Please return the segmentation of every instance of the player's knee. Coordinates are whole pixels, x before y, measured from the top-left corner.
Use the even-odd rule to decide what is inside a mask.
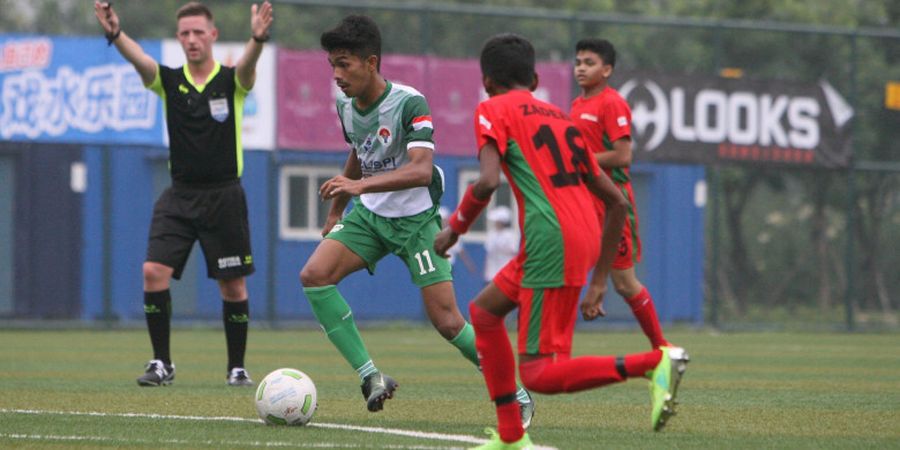
[[[152,285],[166,282],[171,275],[170,270],[161,264],[150,262],[145,262],[142,267],[142,274],[145,285]]]
[[[614,288],[617,293],[624,298],[629,298],[629,287],[628,283],[621,281],[617,281],[619,282],[614,281]]]
[[[473,327],[477,329],[482,328],[488,328],[501,326],[503,323],[503,318],[495,315],[480,307],[473,301],[469,306],[470,317]]]
[[[613,284],[614,288],[619,295],[625,299],[631,298],[642,290],[643,286],[636,279],[625,277],[613,277]]]
[[[450,314],[443,314],[441,317],[431,320],[434,327],[443,338],[447,340],[451,340],[457,336],[465,325],[465,321],[461,316],[457,315],[459,317],[454,317]]]
[[[246,300],[248,296],[245,283],[243,283],[243,279],[238,279],[222,282],[220,284],[220,292],[223,298],[228,301],[239,301]]]
[[[331,284],[336,284],[330,280],[328,271],[323,268],[308,264],[302,268],[300,275],[300,280],[303,287],[318,287],[330,285]]]

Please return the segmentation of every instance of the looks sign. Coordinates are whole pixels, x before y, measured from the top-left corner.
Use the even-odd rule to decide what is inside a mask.
[[[705,163],[726,160],[839,167],[848,165],[850,149],[848,145],[849,123],[854,111],[835,89],[825,80],[815,84],[802,84],[772,81],[749,81],[705,77],[618,72],[614,77],[619,91],[632,108],[635,157],[641,160],[661,160]]]

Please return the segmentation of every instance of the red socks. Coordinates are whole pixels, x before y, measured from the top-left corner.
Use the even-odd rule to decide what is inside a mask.
[[[635,317],[639,323],[644,333],[648,338],[654,348],[669,345],[665,339],[660,325],[653,301],[646,287],[644,287],[638,294],[631,298],[624,300],[629,304]]]
[[[554,362],[553,357],[548,357],[520,363],[520,372],[523,384],[531,391],[546,394],[552,394],[564,392],[575,392],[622,381],[626,378],[616,370],[616,358],[611,356],[584,356],[567,360]]]
[[[521,422],[521,415],[516,396],[515,358],[503,319],[488,312],[471,303],[469,308],[471,323],[475,330],[476,337],[475,341],[483,374],[491,399],[497,403],[498,429],[501,439],[505,442],[516,442],[525,434]]]
[[[521,363],[520,372],[524,386],[535,392],[548,394],[579,391],[622,381],[629,377],[644,376],[658,364],[662,355],[660,349],[645,353],[627,355],[623,357],[605,356],[587,356],[569,359],[569,355],[562,355],[557,359],[547,357]],[[471,303],[469,308],[471,323],[475,330],[475,344],[490,397],[496,404],[499,435],[504,442],[516,442],[524,435],[519,404],[516,399],[515,355],[502,317],[496,316]],[[653,301],[648,301],[651,310]],[[647,309],[645,304],[641,309]]]
[[[498,420],[498,433],[503,441],[509,443],[515,442],[522,438],[525,432],[522,426],[520,405],[516,399],[514,393],[510,398],[510,402],[496,405],[496,409]]]
[[[623,357],[605,356],[586,356],[564,360],[554,360],[550,357],[520,363],[520,372],[523,383],[527,389],[544,394],[552,394],[564,392],[575,392],[598,387],[622,381],[629,377],[643,376],[658,365],[662,354],[660,349],[645,353],[627,355]]]
[[[649,352],[636,354],[629,354],[624,356],[624,363],[626,372],[628,377],[642,377],[647,375],[647,372],[652,371],[659,363],[663,355],[662,351],[658,349]]]

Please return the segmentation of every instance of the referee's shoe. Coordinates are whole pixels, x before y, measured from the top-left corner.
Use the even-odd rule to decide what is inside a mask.
[[[167,365],[161,360],[157,359],[152,359],[147,364],[145,373],[136,380],[139,385],[149,387],[167,385],[172,383],[175,377],[175,364]]]
[[[227,384],[231,386],[253,386],[253,380],[249,377],[249,373],[243,368],[239,367],[236,367],[231,369],[227,378]]]

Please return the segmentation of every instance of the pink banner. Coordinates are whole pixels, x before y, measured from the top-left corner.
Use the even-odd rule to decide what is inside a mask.
[[[332,71],[324,51],[295,51],[279,49],[278,53],[277,92],[278,114],[277,148],[290,149],[343,151],[348,148],[344,140],[340,123],[336,115],[335,103],[337,88],[332,79]]]
[[[571,104],[572,96],[573,69],[570,63],[562,62],[540,62],[536,64],[536,68],[539,78],[539,84],[535,94],[539,98],[555,105],[562,109],[562,111],[568,113]]]
[[[474,135],[473,114],[476,106],[486,95],[483,90],[478,60],[429,58],[428,73],[428,90],[426,94],[432,114],[436,152],[441,155],[452,155],[475,156],[476,152]]]
[[[428,100],[426,72],[427,59],[423,57],[404,55],[384,55],[381,66],[381,72],[386,79],[413,87],[423,93]]]
[[[479,65],[477,59],[450,59],[402,55],[384,55],[381,70],[387,79],[414,87],[425,95],[431,109],[435,132],[436,153],[440,155],[472,156],[476,154],[472,115],[477,103],[487,98],[483,90]],[[278,147],[284,149],[299,149],[313,151],[345,151],[348,147],[344,142],[334,105],[336,90],[325,53],[321,51],[299,51],[278,49]],[[537,97],[553,103],[567,112],[571,96],[571,69],[567,63],[539,63],[537,69],[541,83],[536,93]]]

